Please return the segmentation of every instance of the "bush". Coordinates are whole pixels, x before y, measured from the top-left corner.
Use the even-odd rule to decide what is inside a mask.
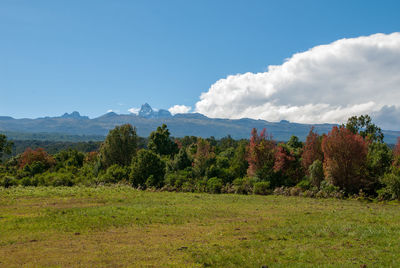
[[[56,175],[53,180],[51,186],[72,186],[75,184],[74,181],[74,175],[71,173],[56,173]]]
[[[25,177],[20,180],[20,184],[23,186],[35,186],[37,185],[33,185],[33,181],[32,178],[28,177]]]
[[[323,165],[321,161],[319,160],[315,160],[309,167],[310,181],[313,186],[320,187],[320,183],[322,182],[324,178]]]
[[[301,195],[302,191],[302,189],[298,187],[294,186],[296,187],[291,187],[290,190],[290,196],[297,196]]]
[[[72,173],[68,172],[45,172],[47,173],[39,174],[35,175],[32,179],[32,183],[42,186],[72,186],[75,184],[74,177],[75,177]]]
[[[0,176],[0,186],[7,188],[14,186],[17,186],[18,184],[18,182],[14,177],[8,176],[7,175],[1,178]]]
[[[266,181],[260,181],[262,182],[258,182],[254,183],[253,189],[253,193],[259,195],[266,195],[271,193],[270,186],[270,182]]]
[[[258,180],[254,178],[244,177],[246,178],[238,178],[233,181],[233,183],[232,183],[235,190],[235,193],[242,194],[249,194],[253,193],[253,189],[254,183]]]
[[[133,159],[131,169],[132,167],[131,176],[133,186],[145,185],[149,187],[152,186],[161,188],[163,186],[165,171],[165,163],[161,160],[159,156],[150,150],[143,149],[138,152],[137,156]],[[154,176],[150,179],[149,181],[150,176]]]
[[[303,179],[303,180],[299,182],[296,186],[297,187],[303,190],[308,190],[312,187],[311,182],[307,179]]]
[[[168,173],[165,177],[164,184],[169,187],[167,188],[169,189],[173,189],[179,191],[189,191],[189,192],[193,191],[195,187],[194,188],[193,174],[191,168],[189,167],[184,170],[180,170],[170,173]]]
[[[400,177],[398,174],[390,173],[389,174],[385,174],[383,178],[381,178],[381,183],[385,185],[385,187],[379,190],[378,189],[379,199],[383,200],[384,199],[396,199],[400,200]]]
[[[325,180],[324,180],[321,182],[320,189],[315,195],[315,197],[322,198],[334,197],[335,198],[343,198],[344,196],[344,192],[342,189],[341,191],[339,187],[333,185],[327,181]]]
[[[129,180],[129,174],[130,172],[129,167],[123,167],[116,164],[114,164],[108,168],[105,174],[101,176],[99,181],[105,183],[117,183],[123,180]]]
[[[325,180],[323,180],[320,185],[320,190],[325,192],[329,194],[340,190],[340,188],[331,184],[331,183]]]
[[[221,193],[221,190],[223,186],[223,182],[222,179],[215,177],[211,178],[207,181],[207,187],[206,185],[207,191],[207,192],[212,193]]]

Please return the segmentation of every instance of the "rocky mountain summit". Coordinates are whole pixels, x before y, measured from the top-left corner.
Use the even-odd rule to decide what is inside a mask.
[[[138,114],[138,116],[145,118],[163,118],[172,117],[172,114],[167,110],[161,109],[157,111],[153,110],[151,106],[147,103],[146,103],[142,105],[140,110]]]
[[[79,112],[75,111],[73,111],[73,112],[69,114],[70,113],[65,113],[60,117],[63,118],[78,119],[89,119],[89,117],[87,116],[81,116]]]

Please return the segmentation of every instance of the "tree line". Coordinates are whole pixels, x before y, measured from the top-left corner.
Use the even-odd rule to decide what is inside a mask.
[[[96,151],[84,152],[74,149],[68,149],[52,154],[41,148],[27,149],[22,153],[12,157],[0,164],[0,186],[7,187],[20,185],[25,186],[62,186],[125,183],[141,189],[156,189],[170,191],[222,193],[302,195],[312,197],[342,197],[355,195],[384,199],[400,199],[400,138],[394,148],[390,148],[384,141],[381,129],[371,122],[371,117],[365,116],[351,117],[345,125],[333,127],[330,133],[319,135],[312,127],[304,143],[293,135],[288,142],[276,142],[266,129],[259,131],[255,129],[251,131],[249,140],[236,140],[229,136],[220,139],[189,136],[181,138],[172,138],[166,124],[162,125],[150,134],[145,143],[143,138],[138,137],[136,129],[128,124],[115,127]],[[0,135],[0,156],[11,153],[12,144],[4,135]]]

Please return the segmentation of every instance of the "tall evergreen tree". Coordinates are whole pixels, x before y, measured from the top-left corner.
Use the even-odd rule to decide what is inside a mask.
[[[99,155],[101,163],[104,168],[107,168],[114,164],[117,164],[123,166],[127,166],[131,164],[132,159],[136,154],[137,150],[138,138],[136,132],[136,128],[133,128],[129,123],[124,125],[118,126],[111,130],[110,131],[105,140],[101,146]]]

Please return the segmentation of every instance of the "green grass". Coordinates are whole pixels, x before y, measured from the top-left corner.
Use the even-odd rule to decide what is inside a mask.
[[[313,199],[297,197],[265,196],[219,195],[138,191],[127,186],[90,188],[81,187],[63,188],[26,188],[0,189],[0,267],[52,267],[131,266],[204,267],[208,266],[239,267],[321,267],[359,267],[365,263],[368,267],[398,267],[400,260],[400,205],[396,203],[383,204],[362,202],[353,200]]]

